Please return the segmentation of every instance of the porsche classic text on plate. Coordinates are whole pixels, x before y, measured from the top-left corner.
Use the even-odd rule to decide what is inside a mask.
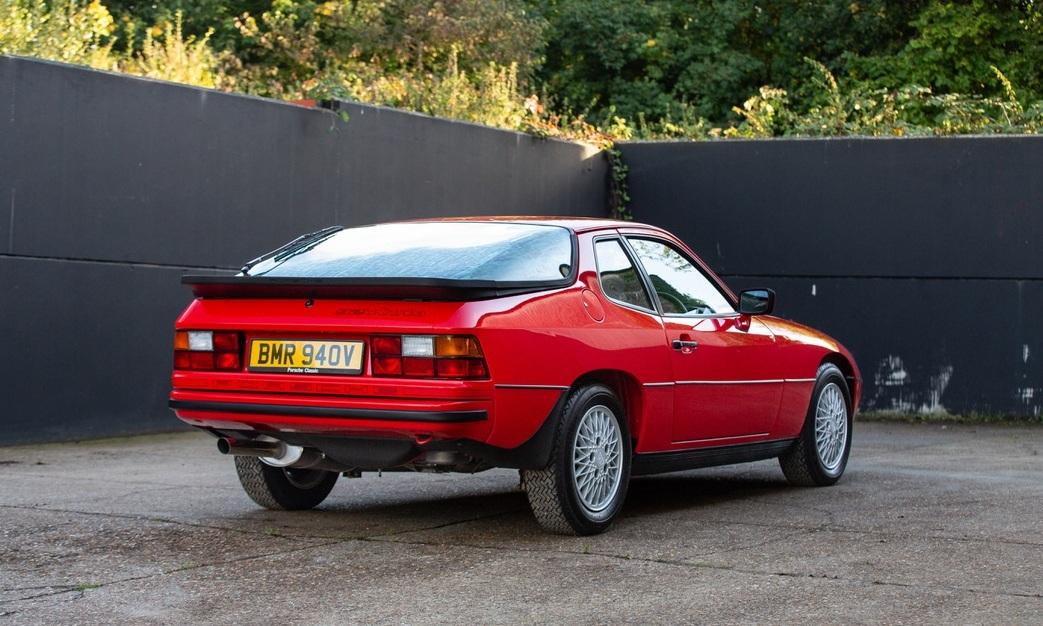
[[[631,476],[777,458],[787,480],[795,486],[831,485],[842,477],[849,457],[853,419],[863,387],[852,355],[832,337],[772,314],[775,292],[765,288],[733,292],[685,243],[659,228],[631,222],[576,218],[492,217],[403,222],[350,228],[332,227],[304,235],[245,264],[237,276],[184,277],[195,297],[175,324],[171,404],[178,418],[215,436],[219,451],[232,456],[246,494],[263,507],[300,510],[321,504],[340,476],[385,471],[474,473],[496,467],[517,469],[536,520],[551,532],[589,534],[604,531],[623,508]]]
[[[279,372],[305,374],[327,373],[336,374],[359,374],[362,370],[362,361],[364,346],[363,341],[330,341],[308,340],[253,339],[250,343],[248,370],[258,372]]]

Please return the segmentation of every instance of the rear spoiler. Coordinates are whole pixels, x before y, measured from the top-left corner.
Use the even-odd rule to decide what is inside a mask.
[[[196,298],[309,298],[421,300],[458,301],[493,298],[542,291],[569,286],[573,282],[567,278],[557,281],[498,281],[425,278],[304,278],[257,276],[244,276],[184,275],[181,283],[190,286]]]

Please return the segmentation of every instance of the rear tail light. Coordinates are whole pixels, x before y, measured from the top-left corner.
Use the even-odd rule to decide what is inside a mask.
[[[241,343],[239,333],[233,332],[198,331],[176,331],[174,342],[174,368],[178,370],[213,371],[240,371],[242,362],[240,349]]]
[[[375,376],[398,376],[432,378],[476,379],[488,377],[488,371],[481,348],[476,338],[469,336],[445,335],[434,336],[426,335],[399,335],[393,336],[374,336],[371,341],[372,371]]]

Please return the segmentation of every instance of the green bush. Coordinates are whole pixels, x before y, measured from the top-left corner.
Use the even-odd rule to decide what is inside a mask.
[[[904,136],[976,133],[1039,133],[1043,121],[1043,8],[1037,0],[784,0],[768,3],[751,0],[375,0],[364,2],[301,0],[95,0],[0,0],[0,53],[28,55],[155,78],[284,99],[340,97],[549,136],[579,139],[604,147],[623,139],[700,139],[805,136]]]
[[[217,57],[208,45],[208,38],[183,37],[181,16],[178,12],[173,21],[153,26],[147,30],[144,40],[139,48],[129,45],[123,54],[114,50],[117,42],[115,21],[108,10],[99,0],[84,3],[73,0],[52,5],[42,0],[0,0],[0,53],[31,56],[189,84],[212,87],[218,84]]]
[[[49,3],[42,0],[0,0],[0,54],[24,55],[104,69],[116,69],[117,61],[112,52],[114,21],[108,10],[97,0],[84,4],[74,1]]]
[[[184,37],[182,27],[182,13],[176,12],[173,22],[166,22],[161,26],[147,30],[140,49],[131,46],[119,65],[121,71],[146,77],[207,87],[216,87],[219,80],[217,55],[212,51],[209,45],[210,30],[199,40],[192,36]]]

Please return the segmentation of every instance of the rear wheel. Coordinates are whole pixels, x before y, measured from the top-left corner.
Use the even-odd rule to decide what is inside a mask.
[[[851,447],[852,414],[850,394],[844,376],[834,364],[823,364],[819,369],[810,405],[800,437],[794,446],[779,458],[783,472],[790,483],[799,486],[827,486],[837,482],[845,470]]]
[[[337,473],[322,470],[273,467],[264,463],[258,457],[235,456],[235,465],[240,482],[247,495],[255,502],[265,508],[279,510],[300,510],[313,508],[325,500],[339,477]]]
[[[610,389],[601,385],[588,385],[572,392],[560,415],[550,464],[542,470],[522,470],[522,482],[535,517],[544,529],[561,534],[590,535],[604,532],[622,508],[630,478],[631,446],[625,427],[626,422],[621,403]]]

